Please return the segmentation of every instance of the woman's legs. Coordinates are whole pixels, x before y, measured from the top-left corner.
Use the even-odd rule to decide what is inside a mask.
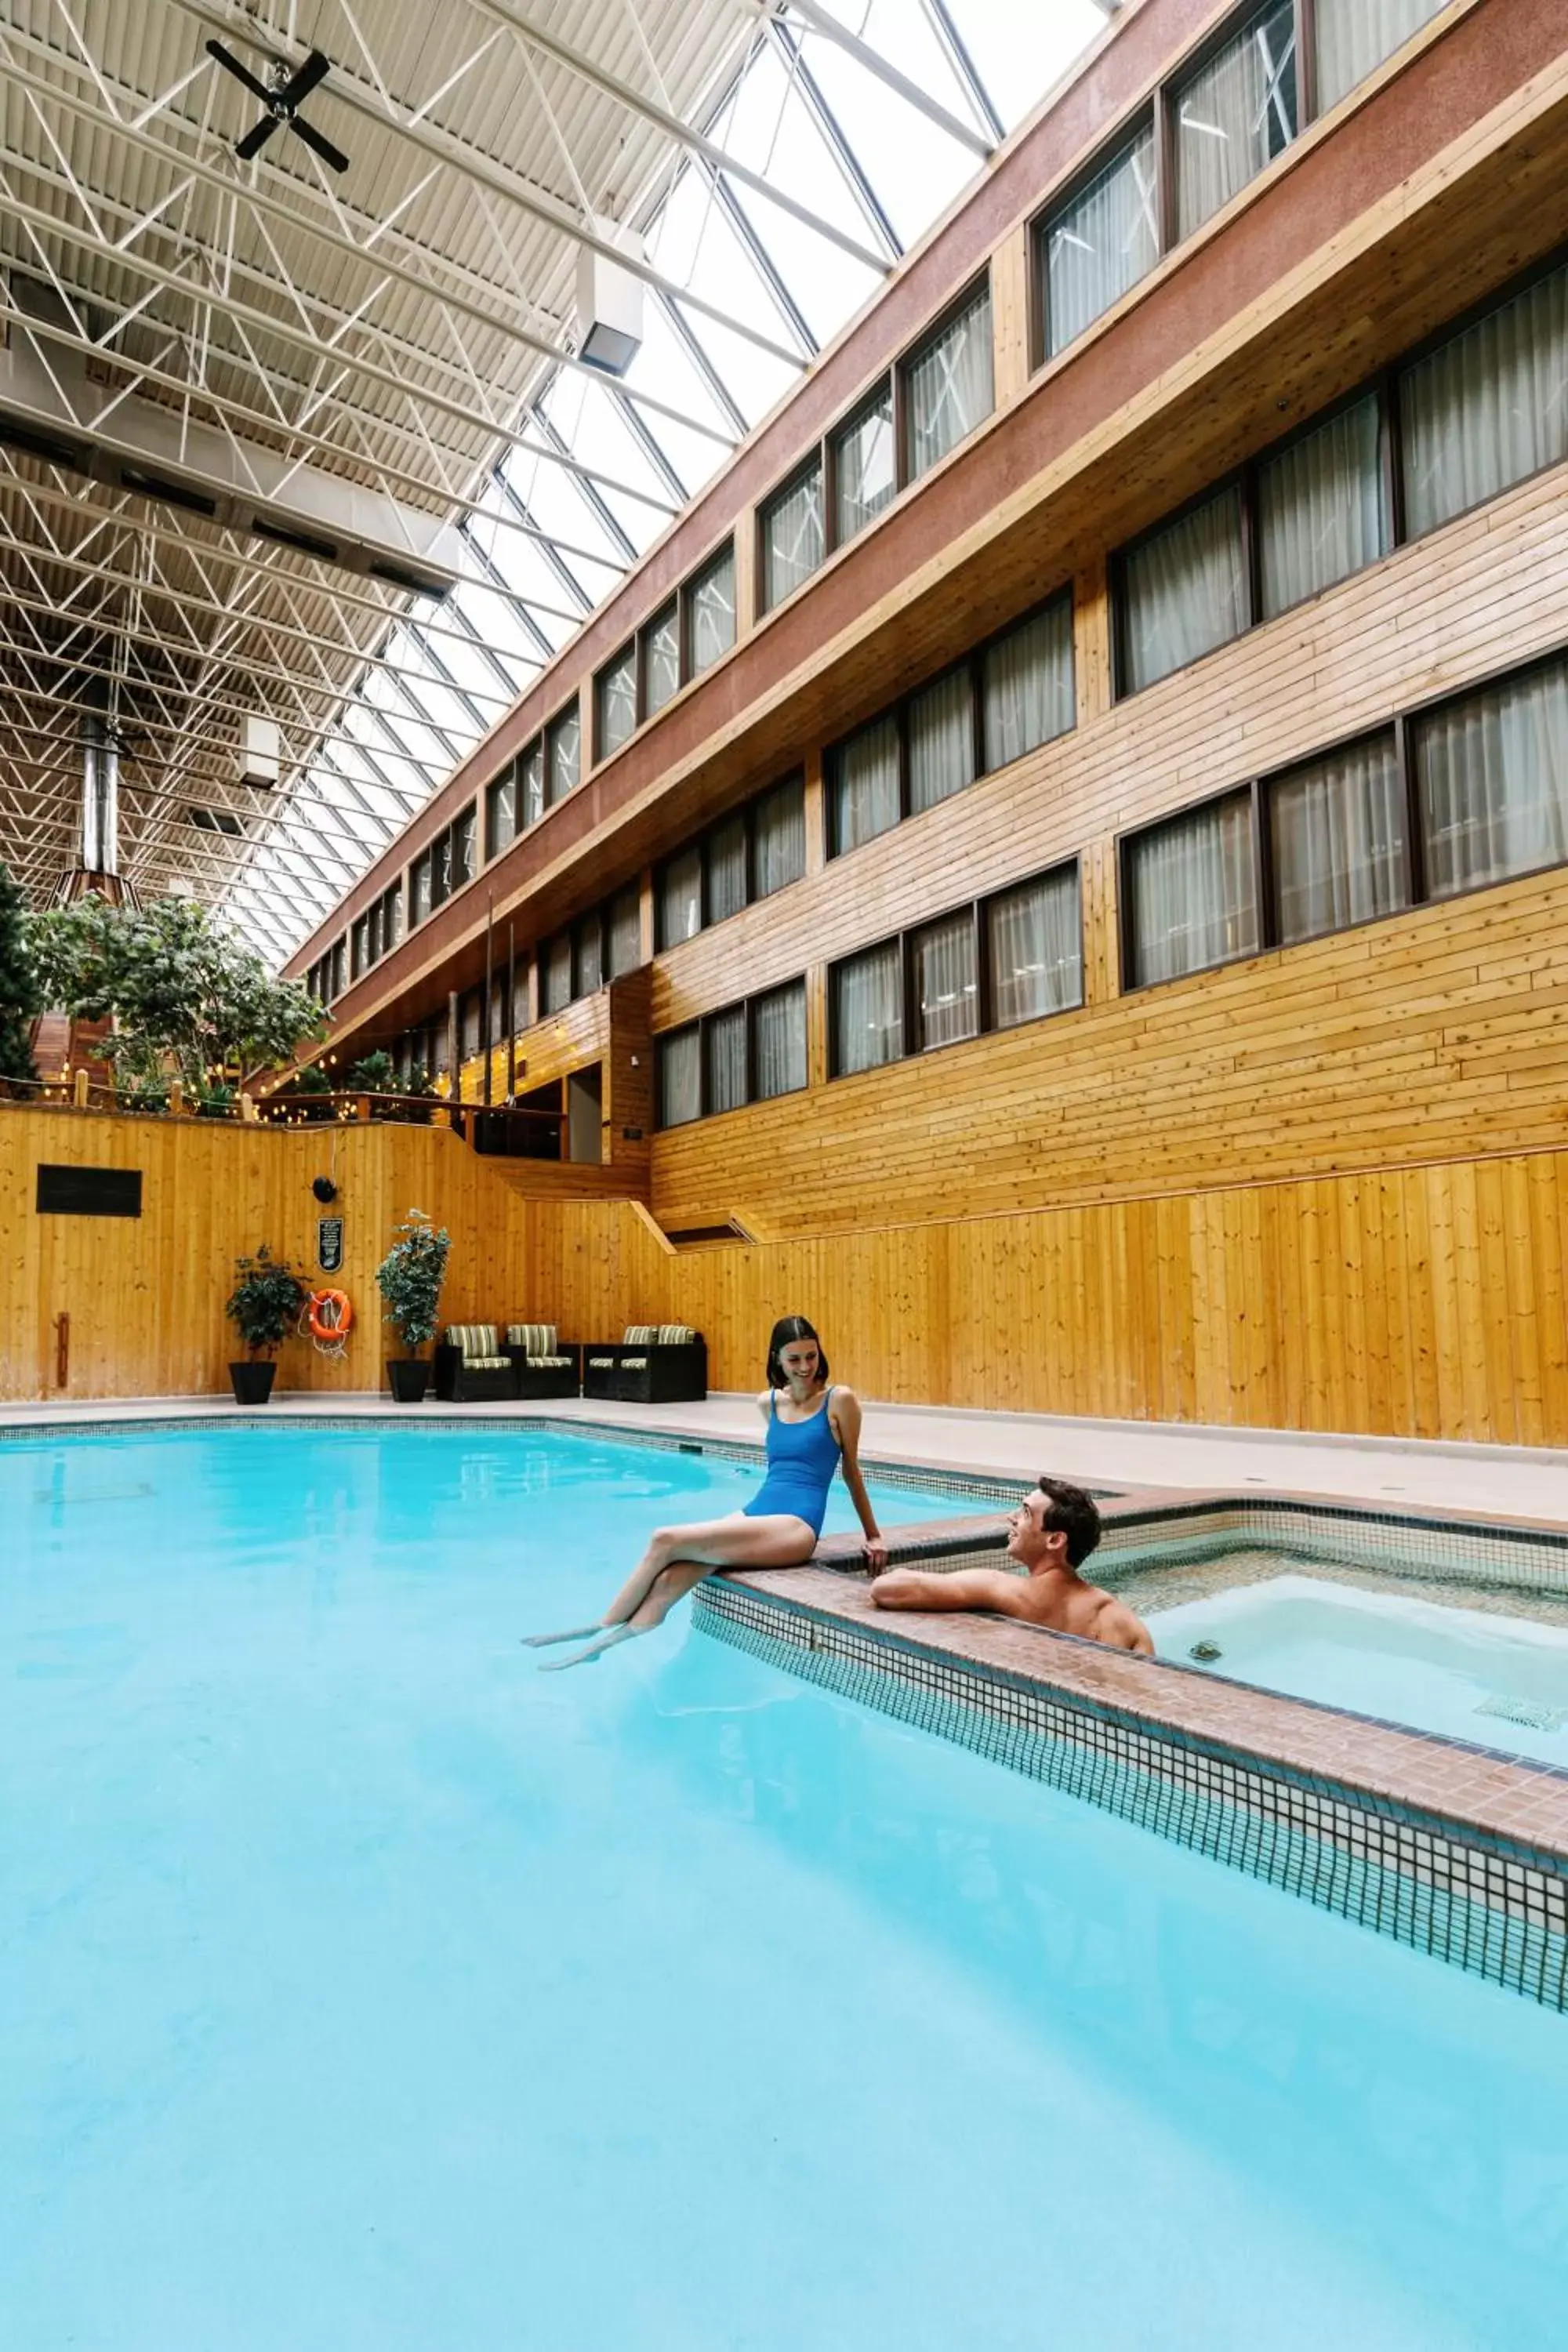
[[[589,1661],[624,1639],[653,1630],[711,1567],[775,1568],[802,1565],[815,1551],[816,1538],[805,1522],[787,1514],[752,1517],[739,1512],[721,1520],[657,1529],[641,1560],[613,1600],[601,1621],[605,1633],[572,1659],[551,1662],[548,1671]]]

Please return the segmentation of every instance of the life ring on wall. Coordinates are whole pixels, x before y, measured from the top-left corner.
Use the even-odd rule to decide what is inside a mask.
[[[353,1319],[353,1310],[347,1294],[335,1288],[310,1293],[308,1312],[308,1327],[311,1339],[318,1346],[340,1353]]]

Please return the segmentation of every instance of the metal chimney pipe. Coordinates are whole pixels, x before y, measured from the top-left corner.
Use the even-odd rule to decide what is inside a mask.
[[[99,757],[100,808],[100,831],[101,870],[106,876],[118,877],[118,813],[119,747],[112,731],[106,730]]]
[[[100,772],[101,721],[90,713],[84,719],[82,735],[81,864],[84,872],[96,873],[101,870],[101,796]]]

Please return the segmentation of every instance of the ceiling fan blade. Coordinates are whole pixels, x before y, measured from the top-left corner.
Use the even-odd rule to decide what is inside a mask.
[[[330,70],[330,59],[319,50],[313,50],[280,93],[283,102],[289,107],[297,107],[318,85]]]
[[[294,118],[289,127],[336,173],[343,173],[349,166],[349,158],[331,142],[303,121]]]
[[[206,52],[236,78],[257,98],[265,105],[271,106],[274,94],[238,60],[216,39],[209,39],[205,45]]]
[[[278,119],[268,116],[258,122],[236,144],[235,152],[238,159],[247,162],[252,159],[280,126]]]

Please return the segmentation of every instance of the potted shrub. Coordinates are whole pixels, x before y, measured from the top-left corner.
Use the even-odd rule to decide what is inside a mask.
[[[397,1238],[377,1269],[377,1281],[390,1318],[408,1354],[387,1361],[391,1394],[400,1403],[424,1401],[432,1368],[416,1352],[434,1339],[437,1328],[439,1302],[450,1246],[450,1234],[444,1229],[435,1229],[424,1212],[412,1208],[397,1229]]]
[[[247,1406],[265,1403],[269,1398],[276,1371],[275,1352],[297,1320],[308,1296],[305,1285],[288,1264],[274,1260],[264,1244],[254,1256],[243,1256],[236,1261],[237,1285],[226,1305],[226,1314],[237,1325],[247,1350],[247,1360],[228,1365],[237,1402]]]

